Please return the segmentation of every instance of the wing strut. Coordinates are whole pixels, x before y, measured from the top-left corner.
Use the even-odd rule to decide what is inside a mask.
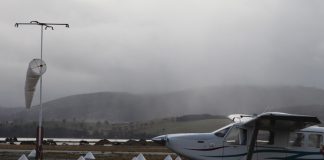
[[[246,160],[252,160],[253,154],[253,153],[255,146],[256,142],[259,129],[259,124],[257,119],[255,122],[255,124],[251,138],[251,139],[248,151]]]

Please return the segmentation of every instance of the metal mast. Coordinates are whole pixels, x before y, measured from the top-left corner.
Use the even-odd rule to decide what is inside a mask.
[[[37,128],[36,147],[36,155],[35,159],[38,160],[42,160],[43,158],[43,153],[42,144],[44,135],[44,131],[42,123],[43,119],[43,111],[42,92],[42,75],[40,78],[40,102],[39,119],[39,123]],[[40,26],[41,32],[41,37],[40,52],[40,56],[41,62],[43,59],[43,32],[44,28],[46,31],[49,27],[52,30],[54,30],[54,27],[52,26],[56,26],[60,25],[69,28],[69,24],[59,23],[44,23],[36,21],[32,21],[29,23],[17,23],[16,22],[15,27],[19,27],[21,25],[35,25]],[[41,65],[40,67],[42,67]]]

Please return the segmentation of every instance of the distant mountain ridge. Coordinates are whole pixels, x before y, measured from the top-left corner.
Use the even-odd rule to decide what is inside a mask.
[[[324,111],[324,95],[324,90],[310,87],[290,86],[275,86],[271,87],[251,86],[224,86],[220,87],[213,87],[181,91],[162,94],[135,94],[116,92],[105,92],[75,95],[61,98],[48,102],[44,104],[44,119],[60,121],[64,119],[67,120],[80,120],[101,121],[105,120],[113,122],[138,121],[191,114],[203,114],[205,113],[217,115],[225,115],[235,113],[245,113],[249,114],[267,111],[284,111],[286,107],[292,107],[285,110],[290,111],[295,106],[316,106],[312,112],[305,112],[310,110],[308,108],[304,113],[318,113]],[[32,110],[28,111],[24,108],[0,108],[0,120],[31,120],[36,121],[38,117],[38,111],[36,106]]]

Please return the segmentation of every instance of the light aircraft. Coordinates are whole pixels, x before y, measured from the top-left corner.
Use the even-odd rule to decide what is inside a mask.
[[[291,114],[276,112],[268,112],[252,116],[240,114],[231,115],[229,116],[234,122],[211,133],[196,133],[174,134],[161,135],[152,139],[153,141],[164,145],[176,153],[193,160],[258,160],[262,159],[285,160],[324,160],[324,147],[323,145],[324,127],[313,126],[321,123],[317,117],[303,115]]]

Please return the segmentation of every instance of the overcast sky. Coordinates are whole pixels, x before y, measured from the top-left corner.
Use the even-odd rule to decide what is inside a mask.
[[[242,0],[238,1],[228,0],[88,0],[1,0],[0,8],[0,106],[24,106],[24,85],[28,63],[34,58],[38,58],[40,54],[40,26],[22,26],[18,28],[13,27],[16,22],[28,22],[34,20],[45,22],[70,23],[70,29],[59,26],[53,31],[48,29],[44,34],[44,59],[49,69],[44,75],[44,94],[45,100],[51,100],[69,95],[84,93],[104,91],[123,91],[137,93],[163,92],[208,86],[240,84],[261,85],[300,85],[324,88],[324,1],[274,0]]]

